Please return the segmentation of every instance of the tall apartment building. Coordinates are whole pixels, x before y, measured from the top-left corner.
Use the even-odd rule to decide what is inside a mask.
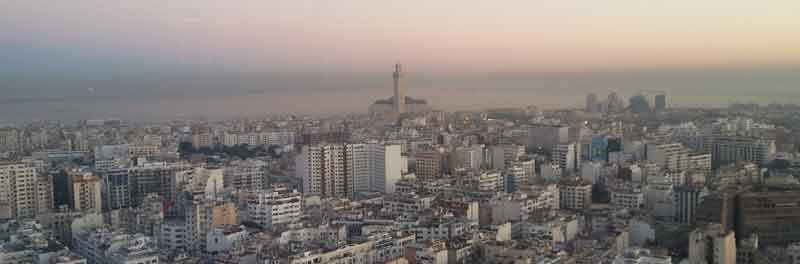
[[[296,177],[302,179],[303,185],[303,194],[310,196],[317,195],[335,197],[348,197],[352,192],[352,183],[348,183],[345,173],[345,149],[344,145],[317,145],[313,146],[304,146],[300,154],[296,158]]]
[[[566,174],[570,175],[574,172],[577,171],[580,166],[580,161],[579,154],[580,152],[578,143],[572,142],[571,143],[561,144],[556,144],[552,151],[551,157],[554,163],[561,167]]]
[[[39,201],[39,188],[49,186],[46,184],[39,184],[36,169],[28,164],[11,162],[7,163],[0,163],[0,216],[4,216],[12,218],[25,219],[35,217],[40,207],[45,208],[48,202],[52,205],[52,200],[44,201]],[[41,190],[42,193],[48,190]]]
[[[390,192],[394,190],[394,185],[401,177],[401,157],[399,145],[386,145],[374,143],[366,143],[362,144],[348,144],[342,145],[336,144],[309,146],[304,146],[301,154],[296,157],[296,176],[303,180],[303,193],[307,195],[318,195],[334,197],[352,198],[357,192]]]
[[[105,202],[104,209],[112,210],[130,207],[131,205],[131,189],[129,183],[129,179],[128,168],[121,168],[111,168],[103,171],[100,174],[103,184],[103,197],[105,197]]]
[[[98,213],[102,212],[103,199],[102,197],[101,182],[100,178],[90,173],[80,172],[70,172],[70,181],[71,207],[77,211]]]

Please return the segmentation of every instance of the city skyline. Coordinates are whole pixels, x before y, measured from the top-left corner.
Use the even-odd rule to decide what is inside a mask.
[[[598,4],[567,1],[515,2],[500,4],[443,1],[431,2],[376,3],[368,1],[241,1],[234,4],[220,4],[210,1],[157,3],[150,1],[126,1],[113,4],[92,0],[57,3],[38,1],[10,1],[0,11],[0,35],[5,37],[0,49],[0,100],[3,104],[1,120],[38,119],[55,112],[69,119],[95,118],[97,113],[134,119],[159,120],[183,116],[205,116],[225,111],[225,117],[271,112],[310,113],[361,113],[365,107],[337,103],[347,99],[369,102],[392,86],[385,72],[398,62],[411,67],[408,90],[439,108],[453,110],[486,108],[496,104],[580,107],[572,97],[591,92],[602,93],[613,91],[629,95],[641,90],[660,90],[670,93],[679,106],[724,106],[738,100],[762,103],[800,101],[800,37],[790,33],[800,25],[793,11],[800,7],[797,1],[773,1],[768,5],[747,1],[724,1],[644,3],[629,0]],[[200,102],[217,102],[201,108],[193,107]],[[107,105],[86,102],[115,101]]]

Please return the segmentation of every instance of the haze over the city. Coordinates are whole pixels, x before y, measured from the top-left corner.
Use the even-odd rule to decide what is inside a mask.
[[[228,117],[276,112],[328,113],[335,112],[364,112],[371,101],[391,94],[391,66],[398,61],[406,66],[409,95],[426,99],[437,108],[468,109],[505,105],[578,106],[580,96],[590,91],[630,94],[640,91],[667,91],[674,106],[724,106],[734,101],[797,102],[800,97],[800,19],[796,19],[800,2],[791,0],[759,1],[640,1],[626,0],[606,2],[556,1],[467,2],[463,1],[166,1],[132,1],[114,2],[87,0],[60,2],[36,1],[6,1],[0,5],[0,102],[0,119],[124,117],[138,119],[158,119],[189,115]]]

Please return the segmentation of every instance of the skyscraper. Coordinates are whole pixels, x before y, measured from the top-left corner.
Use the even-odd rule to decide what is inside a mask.
[[[592,93],[589,93],[586,98],[586,102],[585,111],[588,112],[594,112],[596,111],[597,99],[598,99],[596,94]]]
[[[654,103],[654,109],[657,113],[658,112],[666,110],[666,95],[662,93],[663,94],[658,94],[655,96]]]
[[[642,94],[638,94],[630,98],[630,110],[634,113],[641,114],[650,113],[652,109],[651,110],[650,104],[646,96]]]
[[[394,102],[393,100],[394,109],[396,113],[402,113],[406,112],[406,95],[405,86],[402,79],[403,76],[402,71],[402,64],[395,64],[395,70],[393,74]]]

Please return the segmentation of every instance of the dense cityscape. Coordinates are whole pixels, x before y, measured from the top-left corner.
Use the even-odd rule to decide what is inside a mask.
[[[387,97],[363,104],[364,114],[316,116],[293,114],[269,115],[263,118],[216,121],[186,119],[148,123],[110,118],[69,122],[42,120],[6,125],[0,131],[0,263],[78,264],[229,263],[243,264],[390,263],[512,263],[551,264],[569,263],[652,264],[687,263],[800,263],[800,105],[735,103],[726,108],[677,108],[665,91],[644,91],[625,98],[616,93],[592,94],[574,100],[586,105],[579,109],[543,109],[533,106],[450,112],[437,109],[435,103],[410,96],[403,67],[399,63],[387,77]]]

